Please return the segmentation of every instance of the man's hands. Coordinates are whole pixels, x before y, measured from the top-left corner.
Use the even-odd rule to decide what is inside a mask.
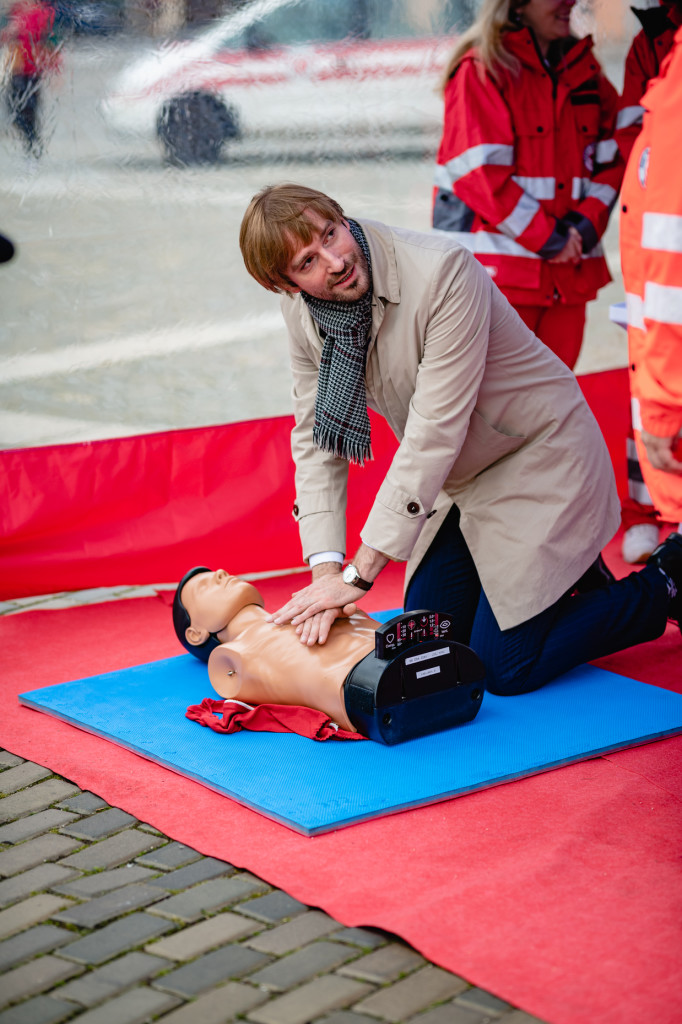
[[[648,457],[652,467],[667,472],[678,474],[682,474],[682,466],[680,446],[680,440],[679,436],[669,437],[661,437],[650,434],[642,429],[641,438],[645,446]]]
[[[302,643],[312,646],[317,643],[325,644],[331,627],[336,618],[349,617],[357,610],[355,602],[367,594],[363,589],[344,583],[341,575],[342,565],[336,562],[327,562],[316,565],[312,571],[313,580],[310,585],[294,593],[287,603],[267,618],[279,626],[289,622],[296,627]],[[353,562],[364,579],[373,580],[388,561],[387,557],[362,544]]]
[[[567,236],[567,241],[563,249],[555,256],[547,261],[554,264],[569,263],[576,265],[580,262],[582,255],[582,237],[577,229],[572,225],[568,227]]]

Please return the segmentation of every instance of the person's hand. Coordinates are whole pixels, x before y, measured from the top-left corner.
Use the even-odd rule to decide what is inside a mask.
[[[682,471],[682,462],[676,455],[680,440],[678,436],[668,437],[660,437],[641,430],[641,439],[645,446],[648,458],[652,466],[656,469],[680,475]]]
[[[325,643],[332,625],[337,618],[348,618],[357,611],[357,605],[353,601],[342,608],[328,609],[306,619],[296,627],[296,631],[302,643],[312,647],[317,643],[321,644]]]
[[[294,593],[289,601],[279,609],[268,616],[268,620],[280,625],[290,622],[294,625],[303,627],[309,620],[314,619],[307,628],[300,630],[301,641],[309,645],[325,642],[332,624],[339,615],[348,615],[354,612],[345,610],[352,605],[355,611],[355,602],[365,595],[365,590],[345,584],[339,571],[318,577],[308,586]]]
[[[564,247],[558,254],[547,261],[553,264],[570,263],[574,265],[578,264],[581,260],[582,254],[582,238],[578,230],[573,226],[569,226],[567,234],[567,241]]]

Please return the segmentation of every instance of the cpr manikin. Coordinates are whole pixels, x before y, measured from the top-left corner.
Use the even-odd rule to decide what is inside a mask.
[[[357,732],[346,714],[343,692],[344,682],[352,668],[375,648],[375,630],[381,625],[358,610],[334,623],[326,644],[309,647],[302,644],[294,625],[277,625],[268,621],[261,594],[251,584],[220,569],[213,572],[202,566],[186,574],[178,588],[174,605],[174,622],[178,638],[188,651],[208,662],[209,679],[214,689],[224,698],[234,698],[252,705],[264,703],[307,706],[323,712],[344,729]]]

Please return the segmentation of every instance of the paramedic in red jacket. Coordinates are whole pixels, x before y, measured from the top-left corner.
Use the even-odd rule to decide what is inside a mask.
[[[580,40],[571,35],[569,21],[574,0],[484,0],[477,22],[461,37],[446,71],[444,129],[438,153],[434,194],[433,227],[451,232],[475,254],[529,327],[571,368],[576,364],[582,341],[586,304],[611,277],[599,243],[618,193],[624,165],[613,136],[618,96],[595,60],[590,37]]]

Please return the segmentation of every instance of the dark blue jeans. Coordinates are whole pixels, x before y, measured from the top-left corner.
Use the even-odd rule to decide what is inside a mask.
[[[501,695],[514,695],[534,690],[580,664],[660,636],[665,629],[669,602],[666,579],[656,566],[650,565],[605,588],[581,594],[567,594],[545,611],[511,629],[500,630],[479,580],[476,569],[459,527],[459,509],[453,507],[410,582],[405,603],[405,610],[427,608],[450,613],[456,628],[455,639],[472,647],[486,665],[486,687],[490,692]]]

